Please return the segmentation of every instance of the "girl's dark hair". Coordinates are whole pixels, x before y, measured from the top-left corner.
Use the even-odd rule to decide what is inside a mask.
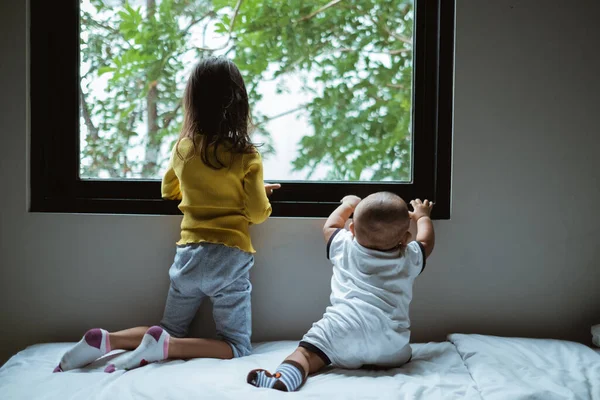
[[[226,166],[216,153],[220,145],[226,145],[231,152],[239,154],[255,152],[255,147],[250,138],[250,132],[252,124],[247,93],[244,81],[238,68],[232,61],[223,57],[210,57],[202,60],[193,68],[186,86],[183,99],[184,119],[179,141],[185,138],[189,139],[193,142],[195,155],[199,153],[203,162],[213,169],[220,169]],[[211,149],[214,157],[210,157],[209,150]],[[182,157],[177,149],[178,156]]]

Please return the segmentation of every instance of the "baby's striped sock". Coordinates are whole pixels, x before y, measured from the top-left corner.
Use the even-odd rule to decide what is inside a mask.
[[[279,366],[274,375],[263,369],[257,369],[250,372],[247,377],[247,382],[252,385],[257,387],[272,388],[278,390],[290,392],[298,390],[301,387],[305,380],[305,370],[299,363],[290,360],[286,360]]]
[[[109,333],[105,330],[96,328],[87,331],[82,339],[72,348],[64,354],[60,361],[59,365],[55,368],[53,372],[61,372],[83,367],[91,363],[97,359],[111,351],[109,336]]]
[[[158,326],[152,326],[145,334],[139,346],[133,351],[122,356],[115,360],[114,364],[110,364],[105,368],[105,372],[111,373],[118,369],[128,370],[144,366],[149,363],[163,360],[168,358],[168,351],[170,335],[162,328]]]

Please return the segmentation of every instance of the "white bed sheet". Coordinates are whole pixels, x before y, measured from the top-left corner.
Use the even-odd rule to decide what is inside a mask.
[[[509,399],[513,400],[528,399],[550,400],[567,399],[596,400],[600,399],[600,356],[590,348],[578,343],[557,340],[541,339],[508,338],[478,335],[451,334],[448,338],[456,347],[471,375],[483,399],[490,400],[500,400]]]
[[[296,346],[298,342],[282,341],[255,345],[254,354],[248,357],[226,361],[203,359],[184,361],[173,361],[153,364],[128,372],[103,373],[103,368],[114,355],[109,355],[88,367],[80,370],[55,374],[51,373],[61,356],[72,344],[46,344],[31,346],[11,358],[0,370],[0,396],[1,400],[40,399],[166,399],[260,399],[285,398],[312,399],[316,398],[345,399],[481,399],[465,366],[452,343],[413,344],[413,360],[402,368],[385,371],[349,370],[330,369],[311,378],[298,393],[288,394],[266,389],[256,389],[245,382],[247,371],[256,368],[274,369]]]

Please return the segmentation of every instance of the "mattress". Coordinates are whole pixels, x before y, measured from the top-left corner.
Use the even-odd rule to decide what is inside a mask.
[[[581,344],[567,341],[544,339],[509,338],[479,335],[451,334],[448,338],[456,347],[472,377],[482,398],[488,400],[504,400],[539,399],[548,400],[571,399],[600,399],[600,356],[590,348]]]
[[[346,370],[329,368],[311,377],[298,393],[287,394],[268,389],[258,389],[246,383],[247,371],[256,368],[274,369],[296,346],[298,342],[284,341],[255,344],[252,356],[231,360],[198,359],[186,361],[177,360],[153,364],[127,372],[104,373],[103,369],[118,353],[114,352],[83,369],[55,374],[51,373],[61,356],[73,344],[63,343],[33,345],[13,356],[0,370],[0,396],[1,400],[41,399],[279,399],[284,397],[302,399],[515,399],[596,399],[600,400],[600,354],[582,344],[553,340],[508,338],[490,336],[453,334],[449,336],[449,342],[420,344],[413,344],[413,360],[401,368],[386,370]]]
[[[197,359],[188,361],[170,361],[153,364],[127,372],[104,373],[103,368],[116,354],[111,354],[81,370],[52,374],[53,370],[61,356],[72,344],[42,344],[32,346],[12,357],[0,370],[0,396],[2,400],[37,399],[178,399],[261,399],[280,398],[286,394],[269,389],[258,389],[246,383],[246,374],[253,368],[275,369],[280,362],[296,348],[297,342],[281,341],[254,345],[254,355],[232,360]],[[295,398],[362,399],[480,399],[468,372],[454,346],[450,343],[414,344],[414,353],[412,361],[404,367],[385,371],[354,370],[348,371],[331,368],[310,378],[299,393],[291,395]]]

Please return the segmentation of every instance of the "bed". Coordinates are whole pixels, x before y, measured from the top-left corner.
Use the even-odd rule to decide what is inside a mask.
[[[287,394],[267,389],[257,389],[245,383],[246,373],[255,367],[273,368],[296,347],[297,342],[285,341],[256,344],[253,355],[235,360],[221,360],[199,359],[187,361],[172,361],[153,364],[128,372],[103,373],[103,367],[118,354],[112,353],[84,369],[56,374],[51,373],[62,353],[72,344],[42,344],[29,347],[12,357],[0,370],[0,398],[4,400],[35,399],[269,399],[285,397],[303,399],[323,398],[332,399],[541,399],[600,399],[600,354],[582,344],[553,340],[506,338],[478,335],[453,334],[443,343],[413,344],[413,360],[403,367],[384,371],[328,369],[311,378],[299,393]]]

